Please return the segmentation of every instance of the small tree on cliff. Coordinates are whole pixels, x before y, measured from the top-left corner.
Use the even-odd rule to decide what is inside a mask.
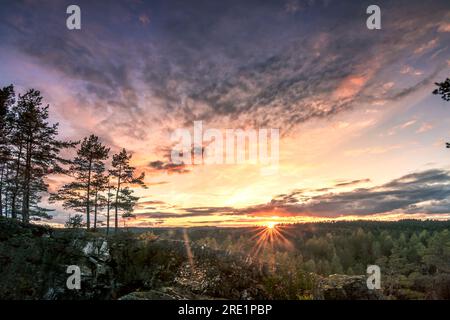
[[[108,154],[110,149],[103,145],[97,136],[91,135],[83,140],[75,158],[72,163],[69,169],[69,173],[75,180],[63,186],[56,194],[51,194],[50,201],[62,201],[65,209],[73,209],[79,212],[85,212],[86,216],[86,225],[89,230],[91,226],[91,209],[95,204],[95,180],[96,171],[100,171],[104,170],[104,160],[108,159]]]
[[[112,165],[112,169],[110,169],[110,176],[115,179],[115,196],[113,204],[115,217],[115,230],[117,233],[118,227],[118,215],[120,210],[127,215],[133,211],[133,208],[138,198],[132,196],[132,191],[128,189],[128,186],[133,185],[137,185],[145,187],[144,181],[145,174],[143,173],[137,177],[135,177],[135,167],[130,166],[130,160],[133,155],[126,153],[128,152],[124,149],[113,156]]]

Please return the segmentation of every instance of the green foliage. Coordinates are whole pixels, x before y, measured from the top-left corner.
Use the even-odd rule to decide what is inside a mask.
[[[95,211],[94,224],[94,229],[96,226],[97,209],[99,201],[98,194],[102,191],[106,189],[107,179],[103,174],[105,167],[104,161],[108,158],[108,154],[110,149],[103,145],[99,138],[93,134],[88,137],[85,137],[81,143],[76,156],[71,162],[68,172],[74,179],[74,180],[62,186],[58,192],[51,195],[50,202],[62,201],[64,209],[72,209],[78,212],[84,212],[86,215],[86,223],[88,230],[91,226],[91,211],[93,207]]]
[[[31,219],[51,218],[48,209],[40,208],[39,203],[43,193],[47,192],[47,185],[44,179],[50,174],[65,173],[63,166],[69,163],[66,159],[61,158],[60,153],[63,149],[75,147],[75,142],[65,142],[57,139],[58,131],[58,124],[49,124],[49,105],[43,105],[43,98],[38,90],[31,89],[16,99],[13,86],[9,86],[0,90],[0,174],[0,215],[9,216],[16,219],[20,213],[23,222],[27,222]]]
[[[135,167],[131,166],[130,162],[132,155],[127,153],[126,149],[122,149],[118,154],[113,155],[112,163],[112,167],[109,171],[110,177],[115,180],[116,183],[115,188],[116,192],[113,204],[115,216],[115,230],[118,231],[119,211],[121,211],[124,217],[130,217],[135,205],[136,205],[138,198],[133,195],[133,191],[127,186],[132,185],[137,185],[145,188],[144,180],[145,176],[145,172],[138,176],[135,176]]]
[[[69,217],[65,224],[65,228],[72,229],[82,228],[85,224],[83,222],[83,216],[80,214],[76,214],[73,216],[69,216]]]
[[[66,234],[60,235],[56,235],[53,230],[45,227],[21,223],[8,219],[0,218],[0,299],[35,299],[45,297],[50,287],[62,287],[64,283],[61,279],[61,275],[65,275],[65,266],[72,261],[78,261],[83,255],[80,249],[72,245],[73,236],[68,237]]]
[[[422,259],[428,268],[432,272],[441,272],[450,273],[450,234],[448,229],[442,231],[434,233],[428,241],[428,246],[422,249],[423,255]]]

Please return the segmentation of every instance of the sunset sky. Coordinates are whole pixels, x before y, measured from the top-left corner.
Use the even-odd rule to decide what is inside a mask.
[[[3,1],[0,15],[0,86],[14,84],[18,93],[32,87],[40,90],[50,107],[51,121],[59,122],[61,138],[77,140],[94,132],[116,152],[123,147],[133,153],[133,164],[146,174],[147,189],[135,189],[141,199],[129,226],[184,226],[219,225],[228,226],[330,219],[349,219],[450,218],[450,152],[444,145],[450,137],[450,104],[432,94],[434,83],[450,76],[450,4],[448,0],[414,1],[376,1],[382,11],[382,30],[368,30],[366,9],[373,1],[314,0],[248,1]],[[170,137],[175,128],[193,128],[193,121],[203,121],[204,128],[245,129],[278,128],[281,134],[279,167],[276,173],[263,175],[259,164],[173,166],[167,154],[173,145]],[[82,30],[66,29],[66,7],[71,4],[79,4],[82,16]],[[56,209],[52,223],[64,223],[68,216],[61,205],[46,205]],[[51,176],[49,183],[52,192],[68,178]]]

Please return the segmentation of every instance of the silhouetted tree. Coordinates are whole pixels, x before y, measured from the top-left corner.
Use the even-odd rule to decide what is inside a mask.
[[[106,229],[107,227],[106,233],[109,234],[110,226],[110,218],[111,200],[114,195],[112,192],[114,189],[114,187],[111,182],[111,178],[108,174],[107,191],[106,197],[107,219],[107,224]]]
[[[65,228],[73,229],[80,228],[84,227],[83,218],[84,217],[80,214],[76,214],[73,216],[69,216],[69,218],[66,222],[65,224]]]
[[[443,82],[438,82],[434,84],[439,87],[433,91],[433,94],[441,96],[443,100],[448,101],[450,101],[450,78],[448,78]],[[446,144],[446,148],[450,148],[450,143],[447,142]]]
[[[94,175],[104,170],[104,160],[108,159],[108,154],[110,149],[103,145],[97,136],[92,135],[87,138],[84,138],[78,151],[76,156],[72,162],[69,169],[69,173],[75,180],[65,185],[55,194],[51,194],[50,201],[62,201],[65,209],[73,209],[79,212],[85,212],[87,229],[90,229],[90,215],[92,205],[95,205],[92,196],[95,188],[94,183]]]
[[[435,84],[439,87],[433,91],[433,94],[439,95],[446,101],[450,101],[450,78],[447,78],[444,82],[436,83]]]
[[[135,196],[133,196],[133,191],[128,187],[124,187],[126,188],[122,188],[119,194],[119,204],[120,208],[122,211],[122,217],[127,218],[134,217],[133,212],[134,208],[136,204],[139,199],[139,197]]]
[[[107,189],[108,183],[108,177],[104,175],[105,168],[103,163],[100,163],[94,167],[94,174],[92,180],[92,185],[94,197],[93,203],[94,207],[94,231],[96,231],[97,225],[98,211],[105,207],[107,199],[102,194],[103,191]]]
[[[11,85],[0,89],[0,216],[2,216],[5,211],[5,217],[7,214],[7,206],[4,206],[4,202],[6,198],[7,188],[6,186],[8,178],[9,170],[8,166],[10,161],[11,152],[10,147],[10,134],[12,130],[12,119],[11,108],[15,101],[15,94],[13,86]]]
[[[49,105],[42,106],[42,97],[39,91],[32,89],[21,95],[11,109],[11,127],[9,143],[10,147],[10,158],[13,163],[10,168],[11,172],[11,203],[12,217],[16,218],[19,211],[25,223],[32,217],[40,217],[51,218],[48,214],[50,210],[39,207],[39,203],[43,192],[47,192],[48,187],[43,179],[50,174],[64,173],[63,165],[70,163],[59,155],[62,149],[74,147],[76,143],[57,140],[58,130],[58,124],[49,124],[48,119],[49,115],[48,111]],[[19,198],[22,202],[19,209]]]
[[[130,212],[130,206],[134,206],[132,194],[132,191],[126,189],[127,185],[139,185],[145,187],[143,180],[145,176],[143,172],[140,176],[136,177],[134,175],[135,168],[130,165],[130,160],[133,155],[126,153],[128,152],[124,149],[113,156],[112,165],[112,169],[110,169],[110,174],[116,181],[115,191],[116,191],[114,202],[115,218],[115,230],[117,233],[118,227],[118,211],[121,210],[125,213]]]

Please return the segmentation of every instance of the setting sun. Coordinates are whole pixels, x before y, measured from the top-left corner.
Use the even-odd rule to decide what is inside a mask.
[[[267,228],[269,229],[273,229],[277,224],[276,222],[268,222],[266,225]]]

